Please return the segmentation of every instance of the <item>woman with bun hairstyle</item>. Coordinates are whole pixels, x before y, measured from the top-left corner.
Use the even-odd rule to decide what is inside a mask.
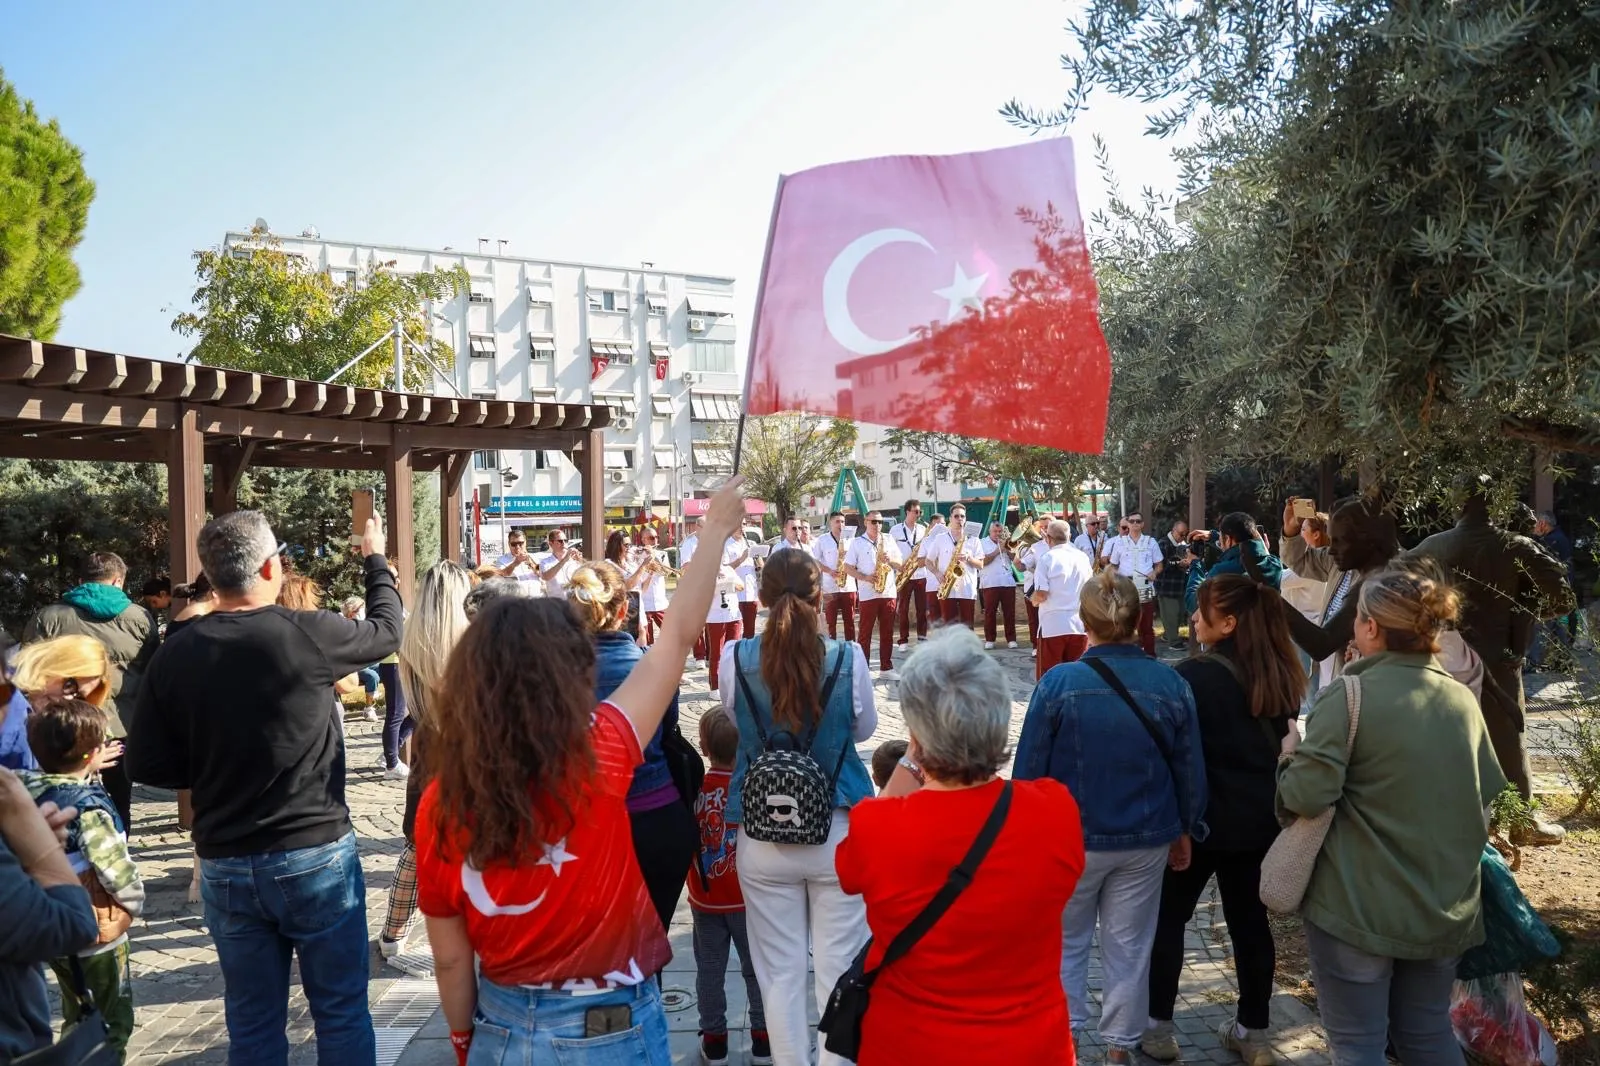
[[[660,724],[648,739],[642,737],[644,761],[636,768],[626,800],[635,853],[652,902],[664,928],[669,928],[699,840],[695,817],[678,792],[663,747],[665,732],[679,729],[679,703],[675,692]],[[625,681],[645,653],[626,630],[630,613],[628,587],[620,567],[603,561],[582,565],[573,574],[568,589],[568,602],[593,638],[596,653],[595,696],[602,703]]]
[[[1457,958],[1484,939],[1480,902],[1479,860],[1488,836],[1484,809],[1506,785],[1474,696],[1438,664],[1439,636],[1459,612],[1460,598],[1434,568],[1410,564],[1371,575],[1361,585],[1354,623],[1354,643],[1361,657],[1345,667],[1344,677],[1360,679],[1360,712],[1353,746],[1346,757],[1349,718],[1343,682],[1323,690],[1308,717],[1305,739],[1292,729],[1285,737],[1276,793],[1280,818],[1313,817],[1333,807],[1335,813],[1300,909],[1321,1013],[1335,1062],[1382,1066],[1387,1038],[1406,1063],[1462,1063],[1449,1012]]]

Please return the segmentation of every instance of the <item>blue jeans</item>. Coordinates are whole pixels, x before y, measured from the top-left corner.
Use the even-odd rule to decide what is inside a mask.
[[[1458,959],[1401,960],[1372,955],[1330,934],[1308,921],[1303,925],[1320,1011],[1334,1066],[1385,1066],[1385,1044],[1392,1041],[1399,1060],[1410,1066],[1463,1066],[1465,1058],[1452,1029],[1450,1002]]]
[[[413,732],[413,722],[409,719],[399,678],[397,663],[382,663],[376,666],[385,691],[385,716],[382,731],[383,754],[385,769],[394,769],[399,761],[400,747]]]
[[[375,696],[380,684],[380,676],[376,666],[371,666],[356,672],[366,694],[370,697]]]
[[[514,1063],[549,1063],[553,1066],[672,1066],[667,1025],[657,982],[648,979],[638,985],[583,995],[518,986],[506,987],[480,977],[473,1040],[467,1066],[497,1066]],[[586,1039],[585,1016],[590,1009],[627,1004],[631,1009],[631,1027],[623,1031]]]
[[[354,832],[334,842],[314,847],[201,861],[202,898],[224,980],[230,1066],[284,1066],[289,1055],[286,1033],[291,954],[299,956],[301,979],[315,1025],[318,1061],[343,1066],[372,1066],[376,1061],[375,1039],[367,999],[369,949],[363,877]]]

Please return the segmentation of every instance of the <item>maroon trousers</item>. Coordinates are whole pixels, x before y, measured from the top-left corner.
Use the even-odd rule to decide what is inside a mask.
[[[950,624],[959,620],[962,624],[970,628],[974,623],[976,615],[976,601],[972,599],[960,599],[952,596],[940,602],[941,609],[940,616],[943,623]]]
[[[897,605],[899,643],[908,644],[912,610],[917,614],[916,630],[919,640],[927,638],[930,613],[924,582],[919,579],[913,579],[901,585],[898,592]]]
[[[644,632],[647,645],[653,645],[660,629],[664,622],[665,611],[649,611],[644,613]]]
[[[713,693],[719,691],[719,669],[722,650],[726,643],[742,639],[742,621],[731,622],[707,622],[705,629],[705,638],[707,646],[710,688]]]
[[[892,670],[892,648],[893,626],[897,603],[895,599],[880,598],[859,601],[860,617],[859,643],[870,665],[874,625],[878,628],[880,645],[879,662],[881,670]]]
[[[1039,620],[1038,607],[1032,603],[1031,596],[1025,595],[1024,600],[1030,641],[1036,648],[1039,642]]]
[[[1012,586],[987,588],[981,590],[984,608],[984,633],[986,642],[992,643],[996,642],[996,610],[1000,611],[1004,621],[1005,639],[1011,643],[1016,643],[1016,588]]]
[[[1077,661],[1087,648],[1087,636],[1080,634],[1037,638],[1036,680],[1041,679],[1048,670],[1057,665]]]
[[[1138,630],[1141,646],[1147,655],[1155,657],[1156,653],[1156,640],[1154,624],[1157,607],[1157,601],[1151,600],[1142,603],[1138,626]]]
[[[838,639],[838,625],[841,613],[843,617],[845,640],[856,640],[856,618],[858,595],[854,592],[842,592],[826,595],[824,599],[824,611],[830,639]]]
[[[755,601],[744,602],[740,601],[739,606],[744,632],[753,636],[756,631],[756,617],[759,604]]]

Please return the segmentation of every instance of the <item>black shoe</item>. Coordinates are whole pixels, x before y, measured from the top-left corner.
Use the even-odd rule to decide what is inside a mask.
[[[749,1061],[752,1066],[771,1066],[773,1061],[768,1033],[764,1030],[751,1030],[751,1037],[752,1048]]]
[[[701,1056],[704,1066],[726,1066],[729,1060],[729,1042],[727,1033],[715,1034],[700,1033],[700,1044]]]

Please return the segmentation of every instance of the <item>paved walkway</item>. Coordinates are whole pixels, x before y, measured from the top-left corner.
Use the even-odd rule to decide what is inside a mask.
[[[185,903],[192,868],[187,835],[178,830],[172,794],[143,788],[136,790],[136,856],[150,892],[146,916],[133,929],[132,965],[138,1025],[129,1056],[130,1063],[224,1064],[227,1040],[222,1011],[222,981],[198,906]],[[348,798],[362,850],[370,928],[374,941],[383,918],[387,890],[402,843],[400,824],[403,800],[402,786],[381,780],[377,726],[350,721]],[[1237,1056],[1221,1051],[1214,1032],[1231,1013],[1235,988],[1220,903],[1212,895],[1203,900],[1188,934],[1189,957],[1176,1016],[1186,1062],[1238,1063]],[[454,1061],[431,979],[409,976],[383,964],[372,948],[370,998],[379,1035],[380,1066],[453,1066]],[[685,902],[669,930],[675,955],[663,978],[676,1063],[696,1063],[694,973],[689,913]],[[1300,1001],[1280,992],[1272,1004],[1275,1044],[1285,1066],[1327,1066],[1326,1043],[1314,1016]],[[1006,667],[1011,682],[1013,738],[1019,731],[1033,685],[1033,664],[1025,647],[993,652]],[[296,977],[290,1003],[291,1063],[316,1062],[310,1018]],[[892,683],[878,682],[879,729],[861,749],[865,756],[881,741],[906,735]],[[693,736],[699,715],[713,704],[704,670],[687,675],[682,702],[686,734]],[[745,994],[736,964],[730,967],[729,1017],[737,1028],[734,1063],[745,1050]],[[1091,967],[1092,1013],[1098,1013],[1098,961]],[[1086,1060],[1098,1059],[1098,1048],[1084,1048]]]

